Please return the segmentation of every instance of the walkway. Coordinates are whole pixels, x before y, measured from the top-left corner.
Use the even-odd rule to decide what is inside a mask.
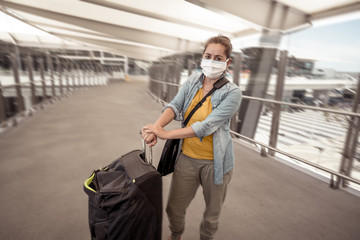
[[[114,83],[108,86],[92,88],[61,100],[37,112],[23,121],[19,125],[0,134],[0,187],[1,191],[0,204],[0,239],[27,240],[90,240],[87,219],[87,196],[83,191],[83,181],[89,176],[93,169],[104,166],[127,152],[141,147],[141,141],[138,133],[141,126],[155,121],[163,108],[145,93],[148,83],[134,79],[130,82]],[[238,239],[247,240],[353,240],[360,238],[360,198],[340,190],[331,190],[327,184],[269,158],[263,158],[255,151],[243,145],[235,144],[236,168],[222,212],[220,228],[216,236],[218,240]],[[189,208],[183,240],[196,240],[204,205],[200,190]],[[166,202],[171,176],[163,177],[164,202]],[[163,240],[168,236],[167,219],[164,214],[163,231]],[[158,159],[163,140],[154,150],[154,160]]]

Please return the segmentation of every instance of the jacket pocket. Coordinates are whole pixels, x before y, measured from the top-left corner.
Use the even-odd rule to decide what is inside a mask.
[[[106,221],[98,222],[93,224],[92,228],[93,228],[91,232],[93,232],[94,233],[92,237],[93,240],[106,240],[108,237],[108,232],[109,222],[107,219]]]

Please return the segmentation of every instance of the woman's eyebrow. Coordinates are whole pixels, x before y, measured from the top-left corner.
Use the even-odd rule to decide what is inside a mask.
[[[214,55],[214,57],[219,57],[223,58],[223,56],[221,55]],[[213,55],[209,53],[205,53],[205,55],[210,56],[211,56]]]

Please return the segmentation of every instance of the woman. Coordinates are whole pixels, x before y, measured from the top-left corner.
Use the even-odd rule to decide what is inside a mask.
[[[212,89],[215,82],[223,77],[231,61],[230,57],[232,46],[229,38],[220,35],[209,39],[206,43],[203,53],[201,65],[203,73],[195,73],[184,83],[175,97],[165,108],[162,114],[154,124],[145,126],[142,130],[145,141],[152,146],[156,145],[157,139],[183,139],[181,150],[177,160],[172,178],[167,208],[167,213],[172,233],[168,240],[179,240],[184,231],[185,215],[186,209],[194,197],[199,185],[202,185],[206,207],[200,229],[200,240],[213,239],[213,235],[217,231],[220,212],[226,193],[226,189],[231,177],[234,160],[232,141],[229,129],[231,117],[238,109],[241,99],[241,90],[234,84],[229,82],[212,94],[194,114],[187,125],[175,130],[166,131],[164,127],[173,120],[183,121],[199,101]]]

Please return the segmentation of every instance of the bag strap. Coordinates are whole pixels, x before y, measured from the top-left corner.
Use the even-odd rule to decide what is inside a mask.
[[[215,82],[213,88],[209,91],[205,97],[203,97],[201,101],[195,106],[187,117],[185,121],[184,122],[183,126],[186,126],[188,123],[190,119],[197,110],[201,107],[203,103],[206,99],[209,96],[216,90],[221,88],[223,86],[229,82],[229,80],[227,78],[223,77],[222,78]]]

